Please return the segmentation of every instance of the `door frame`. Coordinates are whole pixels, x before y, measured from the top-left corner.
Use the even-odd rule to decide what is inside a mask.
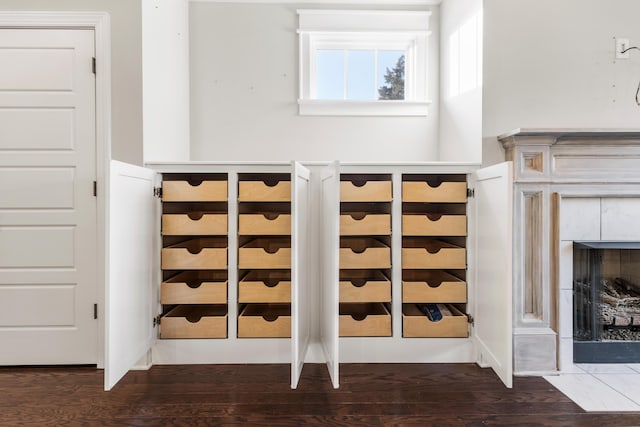
[[[106,261],[106,197],[107,189],[105,185],[108,177],[108,163],[111,157],[111,46],[110,15],[105,12],[76,12],[72,11],[54,12],[14,12],[0,11],[0,29],[6,28],[19,29],[93,29],[95,39],[96,74],[95,85],[96,119],[95,123],[96,129],[96,179],[98,183],[96,228],[97,232],[96,261],[96,291],[98,307],[97,366],[101,369],[104,365],[104,316],[105,294],[107,280]]]

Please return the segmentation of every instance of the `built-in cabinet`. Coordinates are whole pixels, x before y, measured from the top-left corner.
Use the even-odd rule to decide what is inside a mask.
[[[503,302],[509,297],[510,275],[504,276],[504,263],[510,261],[510,230],[497,223],[495,214],[479,214],[478,209],[505,209],[509,200],[509,164],[483,172],[469,165],[374,165],[340,164],[303,166],[298,163],[252,164],[156,164],[149,168],[131,167],[114,162],[111,191],[129,193],[144,175],[148,187],[135,186],[148,209],[130,215],[128,220],[158,236],[144,243],[136,241],[123,248],[110,247],[118,262],[109,269],[140,271],[141,266],[126,257],[126,251],[144,246],[148,258],[149,284],[121,283],[114,287],[124,294],[127,286],[142,288],[132,303],[149,306],[148,318],[113,307],[106,319],[111,339],[132,342],[143,336],[146,346],[136,346],[137,355],[125,346],[108,346],[105,384],[108,389],[151,348],[148,364],[211,363],[291,363],[291,387],[296,387],[304,361],[328,364],[334,388],[339,386],[339,364],[351,362],[475,362],[495,368],[506,384],[510,384],[510,305]],[[113,197],[110,211],[129,210],[126,201],[132,197]],[[481,246],[503,262],[477,261]],[[428,319],[426,307],[440,309],[441,319]],[[111,232],[115,234],[119,224],[110,223]]]

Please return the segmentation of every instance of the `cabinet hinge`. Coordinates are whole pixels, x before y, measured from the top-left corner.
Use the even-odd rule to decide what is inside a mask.
[[[99,305],[95,304],[93,306],[93,315],[94,319],[97,319],[98,317],[98,306]]]
[[[153,190],[153,195],[158,198],[162,198],[162,187],[154,187]]]
[[[156,317],[154,317],[152,323],[154,328],[159,325],[160,325],[161,321],[161,316],[159,315]]]
[[[467,188],[467,197],[469,198],[473,198],[475,195],[475,190],[472,188]]]
[[[96,74],[96,58],[94,57],[92,57],[92,73],[95,74]]]
[[[93,181],[93,196],[96,197],[97,197],[97,181]]]
[[[474,319],[472,315],[468,314],[467,313],[468,323],[472,325],[474,324]]]

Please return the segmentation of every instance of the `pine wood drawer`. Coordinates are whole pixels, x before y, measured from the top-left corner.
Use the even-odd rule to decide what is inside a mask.
[[[391,316],[384,304],[378,303],[350,304],[340,304],[339,325],[339,336],[346,337],[366,336],[370,337],[377,336],[391,336]]]
[[[227,201],[227,180],[222,180],[208,181],[206,180],[192,184],[188,181],[184,180],[180,181],[164,180],[162,186],[162,200],[166,202],[206,202]]]
[[[161,293],[160,295],[162,304],[227,304],[227,271],[202,271],[196,270],[181,273],[161,283]]]
[[[419,310],[415,304],[403,304],[403,337],[408,338],[416,337],[445,338],[461,338],[468,337],[468,319],[466,315],[458,310],[452,304],[447,306],[453,314],[452,316],[444,316],[440,321],[434,322]]]
[[[402,301],[405,303],[421,303],[425,302],[442,303],[467,303],[467,289],[466,282],[448,273],[437,270],[426,270],[424,271],[403,271],[402,294]]]
[[[364,180],[344,181],[340,181],[340,202],[388,202],[392,201],[392,181],[376,181],[372,180],[368,181]]]
[[[251,241],[239,248],[238,267],[241,269],[291,269],[291,243],[290,238],[259,238]]]
[[[239,235],[291,235],[291,218],[290,214],[274,213],[270,213],[266,214],[239,214]]]
[[[391,218],[390,214],[353,213],[347,214],[340,214],[340,234],[344,236],[381,235],[391,235]]]
[[[405,236],[467,236],[467,220],[466,215],[452,215],[430,214],[403,214],[402,221],[402,234]]]
[[[227,214],[214,214],[196,212],[187,214],[162,214],[162,235],[227,235],[228,230],[227,221]]]
[[[387,245],[375,239],[369,238],[360,238],[344,237],[340,239],[339,265],[341,269],[386,269],[391,268],[391,250]]]
[[[227,309],[226,305],[207,306],[197,305],[179,305],[164,316],[162,317],[160,327],[160,336],[164,339],[193,338],[227,338]]]
[[[291,335],[291,323],[290,306],[285,304],[248,304],[242,311],[238,319],[238,338],[289,338]]]
[[[427,181],[406,181],[402,183],[403,189],[403,193],[402,198],[403,202],[420,202],[443,203],[467,203],[467,182],[442,182],[435,186],[430,185]]]
[[[403,242],[402,255],[402,269],[466,269],[466,249],[458,246],[434,239],[421,239],[417,241]]]
[[[391,302],[391,282],[382,272],[374,270],[344,270],[340,272],[339,291],[339,302],[344,303],[381,302]]]
[[[227,243],[226,238],[202,238],[198,239],[192,239],[185,242],[178,243],[162,249],[161,253],[163,270],[215,270],[226,269],[227,265]]]
[[[291,185],[290,181],[279,181],[271,186],[269,182],[259,181],[240,181],[238,199],[241,202],[289,202],[291,199]]]
[[[290,271],[275,270],[275,271],[263,270],[249,272],[239,283],[238,297],[239,303],[291,303],[291,276]]]

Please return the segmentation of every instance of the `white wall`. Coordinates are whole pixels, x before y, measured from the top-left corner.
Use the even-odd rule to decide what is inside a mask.
[[[298,79],[297,4],[239,4],[194,2],[190,8],[191,116],[191,160],[284,160],[403,161],[438,161],[438,69],[434,60],[429,71],[431,86],[428,94],[433,101],[429,117],[302,117],[297,115]],[[438,8],[433,8],[429,56],[438,58]]]
[[[142,0],[143,108],[143,156],[145,162],[164,161],[189,161],[189,130],[190,126],[189,105],[189,0]]]
[[[481,141],[482,137],[482,87],[478,88],[453,97],[450,91],[450,60],[449,37],[482,8],[482,0],[443,0],[440,9],[440,54],[440,95],[441,99],[440,108],[440,161],[446,161],[471,162],[480,163],[482,159]]]
[[[484,162],[489,164],[503,159],[496,136],[516,128],[636,128],[640,127],[640,107],[635,104],[634,96],[640,77],[640,51],[632,51],[629,60],[614,60],[614,36],[629,38],[631,45],[640,46],[640,0],[484,0],[484,81],[483,112]]]
[[[0,10],[13,11],[95,11],[108,12],[111,18],[112,106],[112,158],[135,164],[142,164],[142,102],[141,98],[142,84],[141,61],[141,21],[140,0],[0,0]]]

